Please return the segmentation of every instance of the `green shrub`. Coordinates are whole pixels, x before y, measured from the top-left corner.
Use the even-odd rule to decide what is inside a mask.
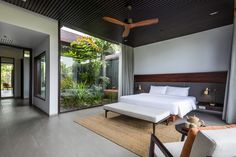
[[[75,83],[74,82],[71,77],[65,77],[65,78],[61,80],[61,89],[63,90],[68,89],[72,89],[73,88]]]

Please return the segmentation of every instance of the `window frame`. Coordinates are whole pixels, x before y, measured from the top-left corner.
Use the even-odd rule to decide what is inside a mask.
[[[46,97],[47,81],[47,74],[45,71],[45,97],[42,97],[40,93],[39,95],[39,92],[41,93],[41,91],[39,91],[41,89],[41,68],[38,68],[38,61],[43,57],[45,57],[45,67],[47,70],[46,66],[47,64],[46,59],[47,61],[46,56],[46,51],[45,51],[41,53],[35,57],[34,58],[34,97],[36,97],[42,100],[46,101]]]
[[[23,50],[23,58],[30,58],[31,56],[31,52],[28,50]]]

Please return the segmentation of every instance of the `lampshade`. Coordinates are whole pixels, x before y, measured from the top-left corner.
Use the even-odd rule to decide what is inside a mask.
[[[205,95],[209,95],[209,90],[210,92],[209,88],[206,88],[203,93]]]
[[[138,87],[139,90],[142,90],[142,86],[140,84]]]

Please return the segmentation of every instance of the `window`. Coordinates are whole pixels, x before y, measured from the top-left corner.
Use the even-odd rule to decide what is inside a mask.
[[[110,103],[117,102],[118,100],[118,86],[119,58],[121,50],[119,45],[114,44],[107,41],[90,36],[86,35],[83,35],[79,32],[70,29],[64,26],[61,30],[61,39],[64,39],[65,39],[64,35],[68,33],[73,36],[79,36],[75,41],[71,38],[65,41],[61,40],[60,63],[60,104],[59,111],[62,112],[73,111],[78,109],[82,109]]]
[[[46,96],[46,59],[45,52],[43,52],[43,53],[36,57],[35,56],[34,63],[34,68],[35,68],[34,75],[35,79],[34,77],[34,94],[35,96],[44,100],[45,100]]]
[[[24,58],[29,58],[30,56],[30,51],[26,50],[24,50]]]

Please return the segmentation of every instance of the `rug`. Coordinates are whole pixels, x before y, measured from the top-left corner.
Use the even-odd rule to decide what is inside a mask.
[[[117,144],[142,157],[147,157],[149,149],[150,142],[150,138],[152,131],[152,123],[145,121],[114,113],[108,111],[108,118],[106,119],[103,114],[96,115],[82,119],[78,117],[75,120],[75,122],[96,133]],[[173,123],[169,123],[168,127],[165,123],[156,125],[156,135],[163,143],[170,142],[175,142],[180,140],[181,135],[176,131]]]

